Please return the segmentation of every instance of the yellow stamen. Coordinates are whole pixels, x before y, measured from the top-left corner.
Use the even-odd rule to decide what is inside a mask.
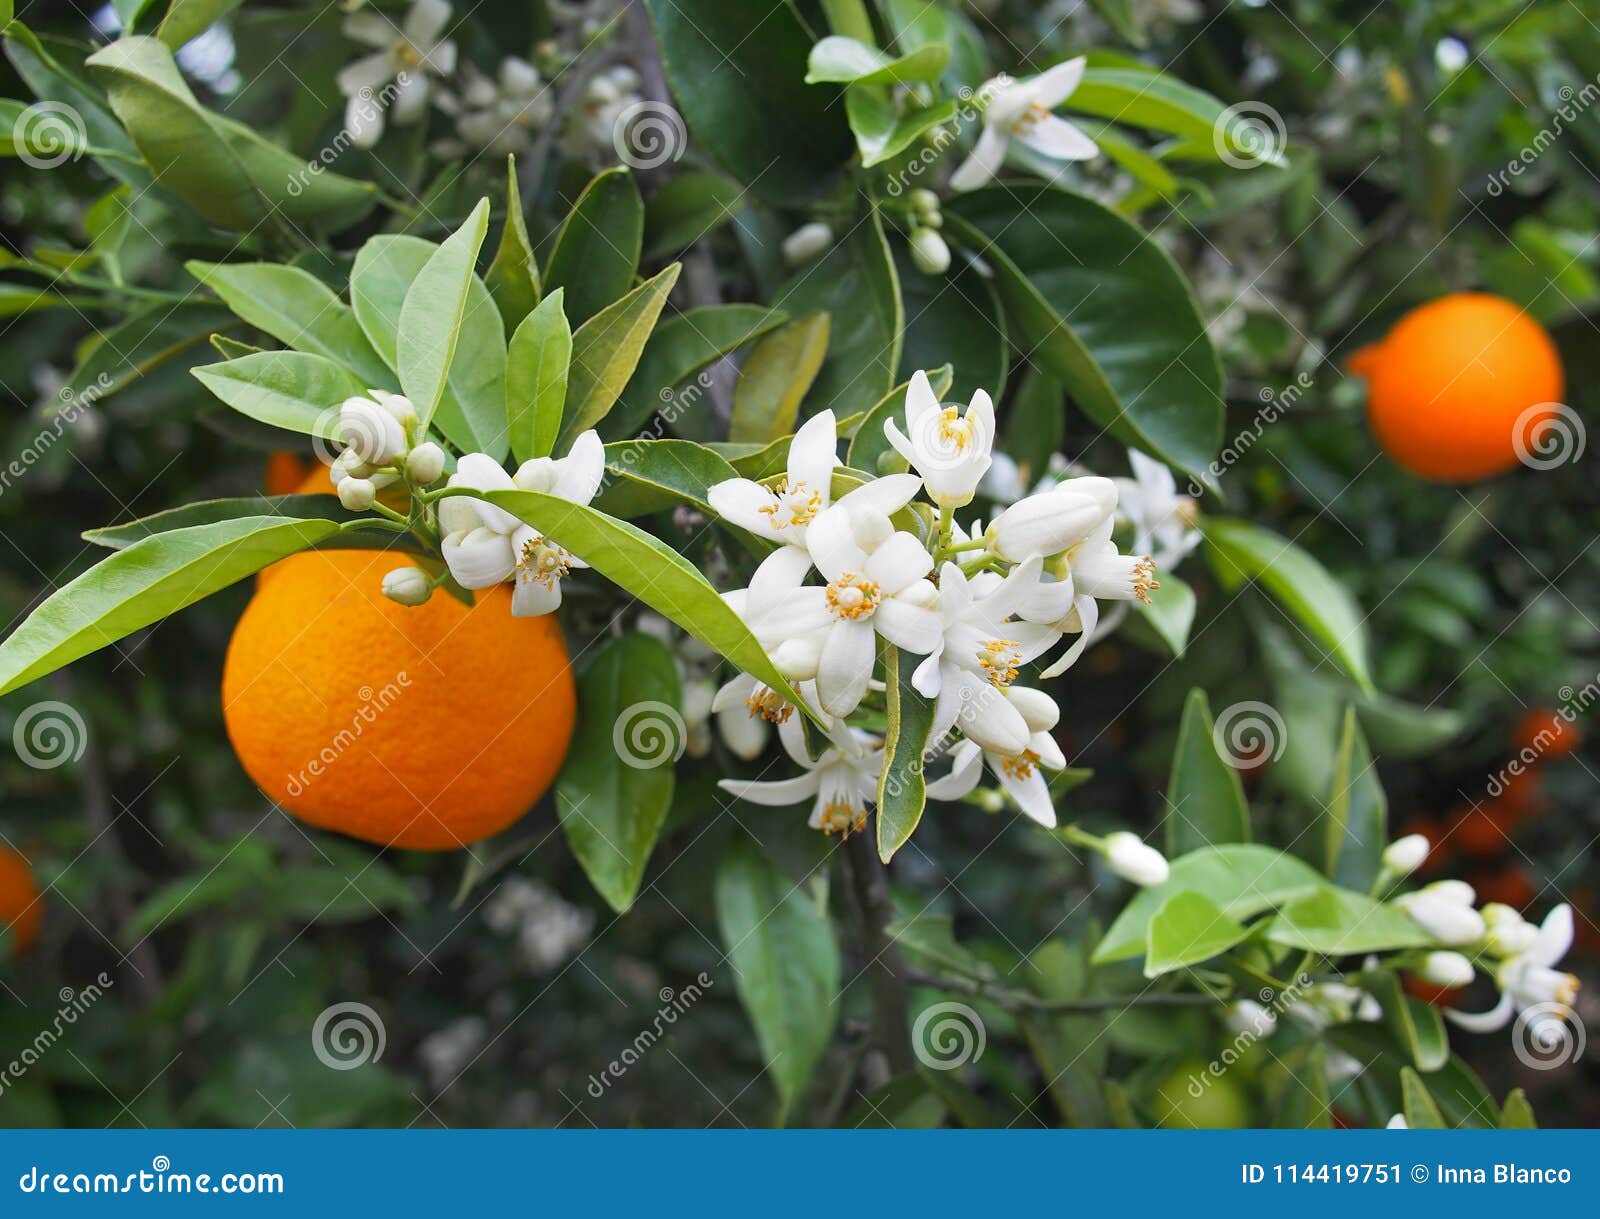
[[[960,451],[965,451],[973,441],[974,427],[970,420],[961,416],[958,408],[951,406],[942,409],[938,432],[941,441]]]
[[[978,663],[988,681],[996,687],[1008,686],[1016,679],[1021,659],[1018,641],[993,639],[984,642],[977,655]]]
[[[786,478],[772,490],[772,500],[757,509],[771,519],[772,526],[777,529],[808,524],[822,509],[822,498],[820,492],[811,488],[802,480],[791,485]]]
[[[1150,592],[1160,588],[1160,584],[1155,578],[1156,569],[1152,559],[1148,556],[1143,556],[1134,564],[1134,590],[1136,598],[1144,604],[1151,604]]]
[[[1039,755],[1031,749],[1026,749],[1013,757],[1001,757],[1000,767],[1007,776],[1020,780],[1025,780],[1031,777],[1039,760]]]
[[[871,616],[881,600],[881,592],[877,584],[855,573],[845,573],[828,585],[825,594],[827,607],[837,618],[853,620]]]
[[[865,808],[840,801],[836,801],[826,804],[819,819],[821,829],[828,835],[837,834],[846,839],[852,833],[862,833],[866,830],[867,816]]]
[[[548,589],[553,589],[558,581],[569,574],[568,555],[560,548],[546,545],[542,539],[530,539],[523,547],[517,563],[517,576],[519,580],[541,583]]]
[[[784,700],[769,687],[758,685],[745,702],[751,718],[760,717],[775,725],[781,725],[789,719],[794,709],[793,705]]]
[[[1037,102],[1032,102],[1024,113],[1012,123],[1011,129],[1014,134],[1025,136],[1050,114],[1049,109]]]

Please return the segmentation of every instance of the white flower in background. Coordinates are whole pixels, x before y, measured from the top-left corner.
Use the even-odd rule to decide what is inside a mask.
[[[693,759],[704,759],[712,749],[711,723],[715,686],[708,678],[696,677],[682,682],[681,712],[685,727],[685,752]]]
[[[485,922],[495,933],[515,933],[519,956],[528,969],[535,974],[548,974],[571,958],[590,939],[596,918],[593,911],[570,903],[542,883],[513,875],[503,882],[485,902],[483,908]]]
[[[833,411],[825,410],[808,420],[792,437],[787,459],[786,477],[772,490],[753,480],[739,478],[726,480],[709,488],[707,498],[714,510],[724,519],[762,537],[790,546],[804,547],[807,527],[830,504],[832,471],[838,463],[836,425]],[[903,503],[916,493],[914,486]]]
[[[639,92],[641,82],[638,73],[628,65],[618,65],[597,75],[589,81],[579,102],[566,117],[568,125],[562,140],[564,151],[576,158],[614,160],[617,154],[614,142],[615,131],[623,113],[643,100]]]
[[[1020,562],[1033,555],[1047,557],[1064,552],[1084,541],[1101,525],[1110,525],[1117,502],[1117,485],[1109,478],[1083,477],[1066,480],[1047,491],[1028,496],[1002,511],[990,524],[985,534],[990,552],[1009,562]]]
[[[1394,841],[1382,853],[1382,865],[1396,877],[1408,876],[1419,868],[1426,860],[1431,848],[1428,838],[1421,834],[1410,834]]]
[[[447,77],[455,68],[457,53],[455,43],[443,37],[451,16],[451,6],[443,0],[416,0],[398,28],[385,14],[368,9],[347,16],[342,27],[347,37],[377,49],[338,71],[337,86],[348,99],[345,122],[352,143],[365,149],[374,146],[383,133],[387,113],[397,125],[409,125],[424,117],[432,89],[429,76]],[[394,80],[394,96],[385,108],[373,95]]]
[[[357,463],[373,467],[389,466],[407,452],[407,425],[414,426],[417,418],[413,404],[404,396],[370,388],[369,397],[353,396],[345,400],[340,407],[337,438],[350,456],[346,468]]]
[[[560,581],[570,570],[588,565],[509,513],[482,500],[456,496],[439,502],[443,556],[455,580],[466,589],[481,589],[514,579],[512,614],[521,618],[553,612],[561,603]],[[461,458],[447,486],[484,491],[519,490],[545,493],[578,505],[587,505],[598,491],[604,472],[604,449],[596,431],[581,433],[564,459],[535,458],[523,463],[513,478],[488,454],[468,454]]]
[[[467,83],[458,95],[440,93],[438,107],[455,118],[456,139],[437,142],[433,149],[441,156],[460,156],[478,149],[499,155],[524,153],[532,147],[537,130],[550,121],[554,107],[549,87],[533,64],[515,55],[502,60],[494,80],[469,66]]]
[[[1136,835],[1127,831],[1118,831],[1105,836],[1104,856],[1110,869],[1119,876],[1139,886],[1148,886],[1160,884],[1167,880],[1170,873],[1168,861],[1162,853],[1144,842]]]
[[[1395,1113],[1388,1121],[1385,1128],[1402,1130],[1409,1129],[1409,1124],[1403,1113]]]
[[[785,263],[792,267],[811,261],[831,247],[834,237],[833,229],[827,224],[819,221],[812,221],[801,226],[785,237],[781,244],[781,250]]]
[[[1062,770],[1067,761],[1050,733],[1059,719],[1059,708],[1047,694],[1035,689],[1015,687],[999,690],[991,688],[985,703],[994,706],[996,698],[1020,714],[1029,733],[1025,747],[1007,752],[984,748],[973,738],[960,742],[951,753],[953,766],[949,774],[926,785],[930,799],[953,800],[962,798],[976,788],[984,762],[1026,816],[1047,828],[1056,825],[1056,813],[1041,769]],[[937,718],[929,740],[939,740],[949,729],[948,723],[941,728]]]
[[[1253,999],[1239,999],[1224,1009],[1223,1019],[1229,1030],[1237,1035],[1250,1035],[1256,1037],[1269,1037],[1276,1030],[1277,1016],[1270,1010]]]
[[[1178,494],[1173,474],[1167,466],[1135,450],[1129,450],[1128,455],[1134,478],[1114,480],[1119,488],[1119,508],[1133,529],[1132,550],[1148,553],[1157,567],[1172,568],[1198,545],[1201,535],[1195,523],[1198,515],[1192,497]]]
[[[1475,943],[1484,937],[1486,930],[1484,919],[1473,907],[1475,895],[1470,885],[1457,881],[1441,881],[1417,891],[1402,895],[1394,901],[1425,931],[1440,943],[1449,946],[1461,946]]]
[[[1382,1009],[1374,997],[1361,989],[1347,984],[1330,982],[1318,984],[1309,988],[1301,999],[1288,1009],[1291,1014],[1311,1028],[1320,1030],[1333,1024],[1353,1021],[1374,1022],[1382,1018]]]
[[[1000,76],[988,82],[980,89],[980,95],[990,95],[984,114],[984,129],[971,154],[952,176],[949,186],[956,191],[969,191],[987,184],[1000,172],[1013,139],[1052,159],[1072,161],[1085,160],[1098,156],[1098,146],[1071,123],[1050,113],[1070,96],[1081,80],[1087,63],[1082,56],[1056,65],[1038,76],[1019,81]]]
[[[1496,1006],[1483,1013],[1465,1013],[1447,1009],[1445,1015],[1454,1023],[1473,1032],[1489,1032],[1504,1027],[1516,1013],[1537,1009],[1543,1021],[1561,1021],[1570,1013],[1579,988],[1578,978],[1554,968],[1571,948],[1574,936],[1574,921],[1571,906],[1562,903],[1549,913],[1528,946],[1518,953],[1506,957],[1494,968],[1493,975],[1501,993]],[[1538,1037],[1539,1030],[1536,1024],[1532,1032]]]
[[[1026,497],[1030,492],[1027,480],[1031,472],[1002,451],[993,453],[993,463],[980,484],[979,494],[1001,505],[1011,505]],[[1039,494],[1053,489],[1069,476],[1071,465],[1063,455],[1054,452],[1047,460],[1046,468],[1030,488],[1032,494]]]
[[[884,435],[922,479],[928,497],[943,509],[957,509],[971,502],[981,479],[990,466],[995,430],[994,410],[989,394],[979,388],[964,415],[957,406],[941,406],[924,371],[918,370],[912,375],[905,396],[906,432],[902,433],[892,418],[884,420]]]
[[[1449,988],[1457,988],[1469,985],[1474,977],[1474,968],[1470,959],[1461,953],[1453,951],[1436,951],[1428,953],[1423,957],[1416,970],[1417,976],[1432,985]]]
[[[807,752],[799,719],[794,717],[780,728],[780,739],[793,760],[804,769],[804,774],[788,779],[771,781],[719,780],[719,787],[740,799],[768,806],[786,806],[811,798],[813,802],[808,825],[829,834],[847,835],[866,831],[868,808],[874,803],[883,758],[880,740],[868,733],[842,726],[828,734],[829,744],[815,760]]]

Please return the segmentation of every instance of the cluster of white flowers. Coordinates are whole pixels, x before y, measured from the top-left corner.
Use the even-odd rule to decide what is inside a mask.
[[[459,158],[482,152],[502,155],[528,153],[539,131],[555,118],[550,76],[562,70],[604,27],[602,10],[615,7],[610,0],[550,6],[558,26],[557,37],[537,47],[532,61],[518,54],[503,57],[491,75],[461,59],[450,32],[453,7],[445,0],[415,0],[398,25],[387,14],[368,8],[348,15],[342,25],[345,36],[372,49],[339,71],[336,83],[346,99],[345,131],[355,147],[373,148],[389,123],[402,126],[421,122],[433,106],[453,120],[454,132],[429,146],[436,157]],[[590,159],[613,149],[613,128],[619,115],[638,100],[639,77],[630,67],[616,66],[594,75],[561,134],[562,148],[570,154]]]
[[[791,441],[785,476],[763,483],[738,477],[711,487],[707,499],[722,519],[776,545],[746,587],[726,596],[825,730],[826,746],[813,757],[796,709],[755,678],[743,674],[718,692],[719,709],[736,700],[778,726],[780,741],[804,774],[780,781],[723,781],[723,788],[753,802],[781,805],[812,798],[811,825],[829,832],[860,832],[876,795],[883,758],[880,738],[849,720],[883,684],[875,675],[883,644],[918,658],[911,683],[933,706],[929,761],[949,757],[949,770],[927,785],[930,798],[956,800],[974,791],[986,766],[1027,817],[1051,827],[1057,819],[1042,770],[1061,770],[1066,762],[1052,735],[1060,709],[1044,691],[1016,684],[1021,667],[1048,654],[1066,636],[1092,629],[1099,600],[1145,599],[1156,585],[1149,556],[1120,553],[1112,539],[1119,494],[1115,481],[1091,476],[1069,478],[1011,505],[988,525],[958,526],[953,514],[971,503],[993,460],[994,412],[989,395],[979,390],[966,408],[939,403],[924,372],[916,372],[907,388],[903,425],[886,420],[885,437],[912,470],[874,478],[832,499],[838,432],[831,410],[808,419]],[[1166,878],[1165,860],[1131,836],[1114,834],[1103,840],[1085,837],[1118,873],[1143,884]],[[1081,637],[1045,673],[1060,673],[1082,652]]]

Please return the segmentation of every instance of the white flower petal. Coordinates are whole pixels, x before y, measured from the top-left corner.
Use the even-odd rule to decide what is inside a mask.
[[[875,659],[875,633],[870,622],[865,620],[841,620],[828,630],[820,656],[816,680],[821,706],[828,714],[841,717],[850,715],[859,705],[868,687]]]
[[[381,50],[362,57],[344,66],[336,75],[336,84],[342,94],[350,98],[358,98],[363,89],[375,91],[392,79],[396,73],[397,65],[392,54],[387,50]],[[378,109],[376,101],[370,98],[364,98],[374,109]]]
[[[403,126],[414,124],[423,119],[427,112],[431,85],[427,76],[422,71],[402,70],[396,77],[397,83],[389,105],[389,112],[395,124]]]
[[[860,574],[864,569],[867,556],[857,541],[847,497],[820,513],[807,527],[805,541],[811,560],[826,580],[833,581],[848,573]]]
[[[888,596],[893,597],[930,573],[933,568],[933,560],[919,540],[912,535],[903,531],[895,533],[866,559],[864,574]]]
[[[725,520],[764,537],[777,537],[772,516],[760,510],[775,503],[773,493],[753,480],[738,478],[723,481],[710,487],[707,492],[707,499],[716,513]]]
[[[605,467],[604,446],[596,431],[590,428],[575,439],[567,456],[555,462],[556,478],[552,493],[574,504],[589,505],[603,481]]]
[[[720,780],[717,786],[738,798],[760,805],[778,807],[798,803],[816,794],[819,787],[819,777],[814,770],[802,775],[783,780],[763,781]]]
[[[1574,921],[1571,905],[1562,904],[1553,908],[1543,921],[1534,945],[1526,954],[1530,960],[1540,965],[1552,967],[1559,963],[1570,949],[1574,939]]]
[[[1454,1024],[1471,1032],[1482,1033],[1497,1031],[1510,1023],[1514,1014],[1514,1003],[1509,993],[1502,993],[1494,1008],[1480,1013],[1469,1013],[1447,1008],[1444,1012],[1445,1017]]]
[[[950,186],[953,191],[963,192],[978,189],[993,180],[1003,166],[1008,146],[1008,139],[1005,133],[995,127],[986,125],[972,152],[951,177]]]
[[[939,402],[924,371],[920,369],[913,373],[908,385],[905,398],[905,416],[908,432],[915,433],[918,419],[927,412],[939,408]]]
[[[1026,84],[1032,101],[1048,109],[1053,109],[1067,99],[1080,84],[1086,68],[1086,57],[1079,56],[1055,65]]]
[[[1043,774],[1037,766],[1030,766],[1025,776],[1019,777],[1001,766],[996,768],[1002,787],[1016,802],[1023,813],[1032,820],[1045,827],[1054,827],[1057,822],[1056,815]]]
[[[519,618],[536,617],[554,612],[560,606],[562,598],[559,578],[548,581],[526,577],[518,577],[515,582],[513,592],[512,615]]]
[[[962,741],[952,752],[952,770],[946,775],[927,783],[926,794],[928,798],[940,800],[957,800],[969,794],[978,784],[982,770],[982,752],[979,746],[970,741]]]
[[[878,634],[905,651],[920,655],[928,653],[939,647],[942,636],[942,620],[937,611],[912,604],[902,599],[888,598],[879,605],[872,620]]]
[[[429,45],[444,31],[451,17],[451,6],[444,0],[415,0],[403,22],[403,32],[411,42],[420,46]]]
[[[805,422],[795,433],[789,448],[786,471],[791,488],[800,482],[821,493],[824,506],[830,502],[832,472],[837,463],[837,431],[834,413],[830,409],[820,412]]]
[[[466,589],[480,589],[494,586],[510,578],[515,568],[515,556],[508,536],[482,527],[463,533],[451,533],[441,541],[442,556],[456,581]]]
[[[921,479],[914,474],[897,474],[881,477],[851,491],[840,499],[839,505],[890,515],[900,510],[914,498],[921,487]]]

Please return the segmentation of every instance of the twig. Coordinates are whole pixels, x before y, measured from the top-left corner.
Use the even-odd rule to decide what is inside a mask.
[[[871,1033],[872,1044],[883,1053],[894,1076],[914,1070],[915,1060],[911,1047],[907,994],[907,969],[896,944],[886,933],[893,916],[885,872],[870,834],[862,833],[848,837],[842,856],[865,959],[862,970],[869,975],[873,993],[874,1011]]]
[[[1083,1014],[1122,1010],[1136,1006],[1164,1006],[1169,1007],[1216,1006],[1220,1001],[1208,995],[1174,992],[1151,992],[1134,995],[1100,996],[1074,1000],[1048,1000],[1032,994],[974,980],[931,974],[915,969],[906,969],[904,976],[911,983],[989,999],[1005,1008],[1057,1014]]]

